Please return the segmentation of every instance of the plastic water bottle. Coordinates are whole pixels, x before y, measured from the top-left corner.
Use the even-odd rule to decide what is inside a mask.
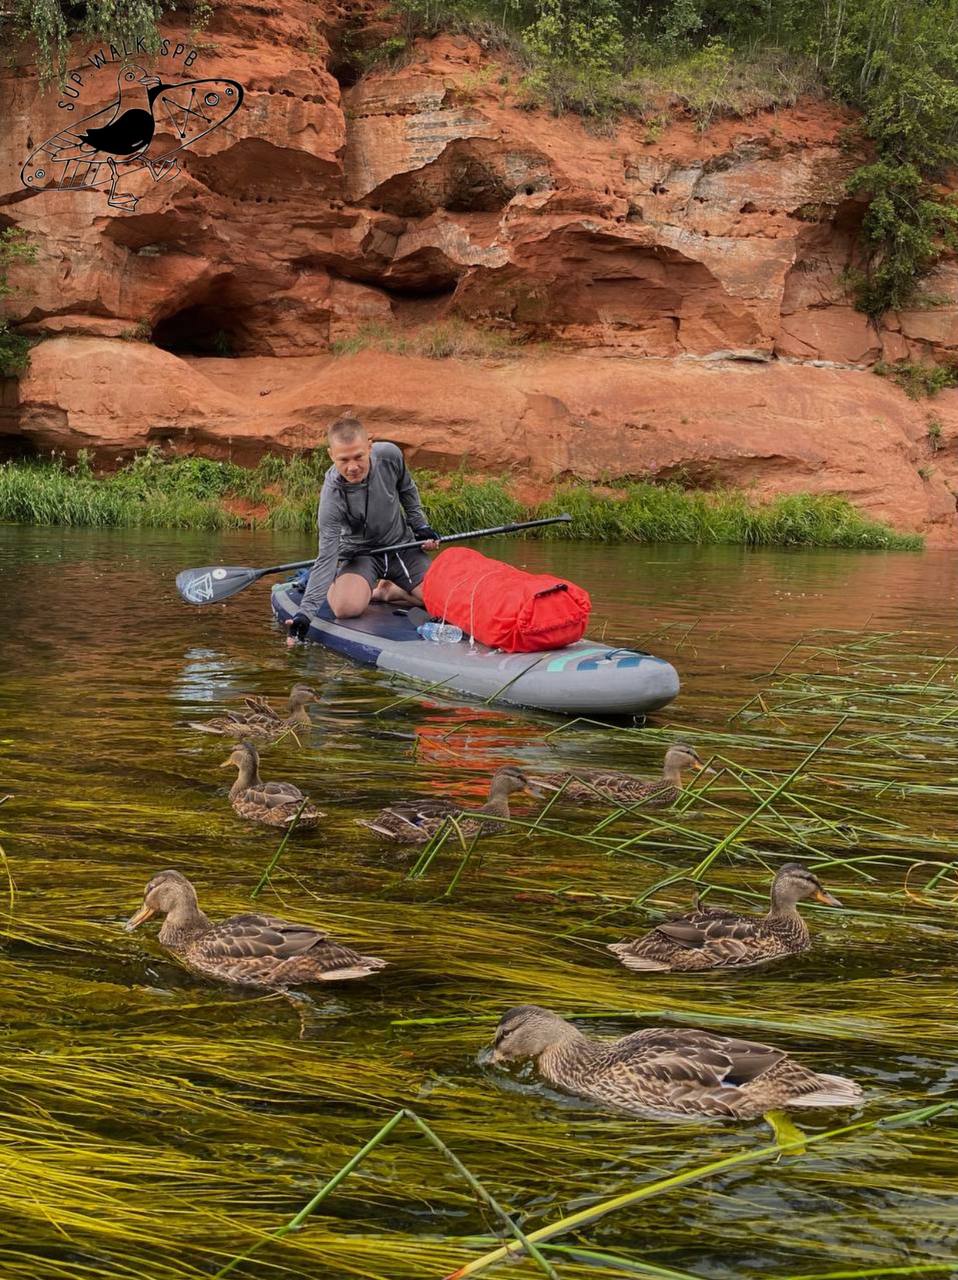
[[[436,621],[428,621],[417,628],[418,634],[425,639],[438,643],[456,643],[462,640],[463,632],[458,626]]]

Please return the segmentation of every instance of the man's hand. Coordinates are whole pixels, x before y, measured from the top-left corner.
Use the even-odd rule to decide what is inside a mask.
[[[309,615],[303,612],[297,612],[292,619],[287,620],[285,624],[289,630],[286,644],[293,646],[297,641],[306,642],[311,622]]]
[[[429,551],[436,549],[439,545],[439,534],[428,525],[414,531],[414,535],[417,540],[425,539],[422,546],[422,550]]]

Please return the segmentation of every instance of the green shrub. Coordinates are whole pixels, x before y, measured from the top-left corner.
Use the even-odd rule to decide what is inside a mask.
[[[891,363],[880,361],[873,366],[873,372],[879,376],[888,377],[899,385],[909,397],[915,400],[932,397],[942,390],[958,385],[958,365],[947,365],[931,363],[920,363],[901,360]]]
[[[64,0],[12,0],[12,5],[3,15],[20,38],[31,38],[36,42],[38,66],[43,83],[47,84],[65,75],[71,33],[81,31],[86,38],[105,38],[133,49],[140,39],[149,52],[159,49],[160,39],[157,24],[164,11],[173,9],[175,4],[158,0],[90,0],[77,4]]]

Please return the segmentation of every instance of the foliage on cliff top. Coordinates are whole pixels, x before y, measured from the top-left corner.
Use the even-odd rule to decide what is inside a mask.
[[[849,190],[869,198],[862,230],[865,266],[852,277],[857,306],[873,318],[913,303],[921,283],[945,251],[958,249],[958,208],[935,185],[958,160],[958,0],[768,0],[759,7],[723,0],[529,0],[391,0],[412,33],[485,21],[506,23],[522,43],[529,68],[525,84],[533,101],[594,116],[650,109],[650,90],[667,91],[704,125],[718,114],[792,101],[815,82],[863,112],[862,128],[875,154],[852,178]]]
[[[46,82],[63,75],[66,70],[70,35],[77,31],[90,38],[104,37],[133,48],[140,39],[147,49],[156,50],[159,45],[158,22],[165,11],[171,10],[176,6],[166,0],[82,0],[79,4],[66,0],[13,0],[12,9],[2,16],[11,19],[14,30],[22,38],[33,38],[36,43],[41,78]]]
[[[434,527],[445,533],[569,511],[575,516],[571,526],[561,526],[559,535],[584,540],[823,546],[880,549],[919,549],[922,539],[894,531],[865,517],[841,497],[824,495],[792,495],[761,504],[742,491],[690,491],[677,484],[621,483],[600,491],[586,484],[563,485],[546,501],[531,505],[521,503],[497,480],[478,480],[461,473],[445,478],[420,471],[417,482]],[[286,459],[267,454],[254,469],[202,458],[165,458],[155,448],[108,474],[95,473],[85,453],[70,467],[61,459],[0,464],[0,520],[34,524],[132,527],[227,528],[252,523],[314,536],[318,493],[329,461],[324,449]],[[237,504],[259,508],[255,516],[238,514]]]

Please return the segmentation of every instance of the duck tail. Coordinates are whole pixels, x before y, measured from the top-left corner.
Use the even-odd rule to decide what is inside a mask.
[[[816,1073],[813,1078],[818,1087],[812,1092],[789,1098],[787,1106],[815,1107],[854,1106],[860,1103],[863,1097],[863,1090],[857,1082],[845,1077],[821,1073]]]
[[[223,736],[223,731],[222,729],[203,722],[183,721],[176,721],[174,727],[183,728],[188,728],[197,731],[219,736]]]
[[[374,822],[362,819],[355,819],[356,823],[368,829],[385,838],[395,838],[392,832]]]
[[[670,971],[669,965],[635,953],[631,949],[631,944],[625,943],[608,944],[607,949],[618,957],[623,966],[635,971]]]
[[[320,976],[321,981],[334,981],[363,978],[387,966],[387,961],[378,957],[368,956],[361,956],[356,964],[323,972]]]
[[[301,813],[297,826],[304,829],[317,825],[320,820],[326,816],[326,813],[310,807],[306,807]],[[295,821],[297,816],[295,812],[283,819],[283,825],[290,826]]]

